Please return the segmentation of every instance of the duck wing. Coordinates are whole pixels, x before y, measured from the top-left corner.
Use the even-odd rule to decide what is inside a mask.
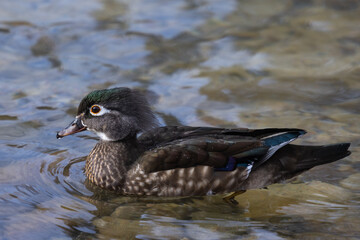
[[[253,137],[259,139],[267,137],[272,135],[277,134],[288,132],[302,132],[302,134],[307,133],[303,129],[289,128],[276,128],[254,129],[241,128],[229,129],[225,128],[203,127],[179,126],[165,126],[152,129],[144,133],[138,137],[138,142],[147,150],[151,149],[160,145],[169,143],[169,142],[180,139],[184,139],[192,137],[204,137],[225,138],[231,138],[231,136],[240,137]]]
[[[161,171],[179,168],[185,168],[194,167],[199,165],[212,167],[217,171],[233,171],[237,166],[250,164],[256,167],[262,164],[274,154],[279,149],[306,132],[300,129],[260,129],[256,130],[246,129],[231,129],[200,127],[162,127],[146,133],[139,137],[138,142],[145,147],[145,150],[136,163],[146,173]]]

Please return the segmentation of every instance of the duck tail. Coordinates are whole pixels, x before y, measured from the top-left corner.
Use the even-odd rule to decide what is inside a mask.
[[[290,145],[283,150],[279,152],[280,156],[288,155],[285,153],[288,151],[292,152],[296,159],[297,160],[294,166],[291,166],[290,169],[293,168],[293,170],[301,172],[312,168],[316,166],[324,164],[333,162],[343,158],[351,154],[351,152],[347,149],[350,147],[350,143],[342,143],[338,144],[334,144],[321,146],[310,146],[294,145]],[[285,168],[287,167],[286,157],[280,158],[279,159]]]
[[[247,180],[242,183],[240,187],[240,190],[252,189],[265,187],[271,184],[282,182],[316,166],[328,163],[344,158],[352,153],[348,149],[351,143],[339,143],[341,144],[336,144],[320,146],[308,146],[288,144],[280,149],[269,159],[257,168],[251,172]]]

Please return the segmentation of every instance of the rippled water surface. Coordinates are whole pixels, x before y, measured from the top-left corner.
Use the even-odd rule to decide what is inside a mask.
[[[360,2],[353,0],[317,0],[217,1],[205,0],[161,1],[89,0],[67,1],[25,1],[1,0],[0,6],[0,239],[267,239],[360,239],[360,118]],[[340,161],[313,169],[287,184],[272,185],[267,189],[249,191],[238,197],[239,206],[231,206],[222,201],[221,196],[175,199],[123,197],[100,191],[87,182],[83,172],[86,156],[98,139],[90,133],[83,133],[60,140],[55,139],[56,132],[72,121],[79,100],[91,90],[116,86],[137,87],[147,93],[160,121],[164,124],[173,124],[260,128],[269,127],[294,127],[307,129],[309,133],[297,142],[309,144],[352,142],[352,155]]]

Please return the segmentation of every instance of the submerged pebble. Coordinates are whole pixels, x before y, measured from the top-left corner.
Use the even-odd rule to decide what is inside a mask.
[[[41,56],[48,55],[54,50],[55,44],[53,40],[50,37],[46,36],[41,36],[37,41],[31,48],[31,50],[34,56]]]
[[[349,177],[341,181],[340,180],[340,185],[348,189],[355,190],[359,191],[360,189],[360,173],[356,173],[349,176]]]

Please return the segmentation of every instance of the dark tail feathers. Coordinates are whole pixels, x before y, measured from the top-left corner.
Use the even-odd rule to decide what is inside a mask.
[[[310,146],[292,145],[288,145],[278,151],[278,154],[276,154],[286,170],[298,171],[302,171],[310,169],[316,166],[332,162],[344,158],[352,153],[348,150],[350,143],[339,143],[341,144],[336,144],[321,146]]]
[[[252,189],[265,187],[271,184],[280,182],[291,178],[299,174],[316,166],[336,161],[345,157],[352,153],[348,149],[351,143],[341,143],[339,144],[321,146],[305,146],[288,144],[280,149],[269,159],[251,172],[247,180],[240,185],[240,190]]]

